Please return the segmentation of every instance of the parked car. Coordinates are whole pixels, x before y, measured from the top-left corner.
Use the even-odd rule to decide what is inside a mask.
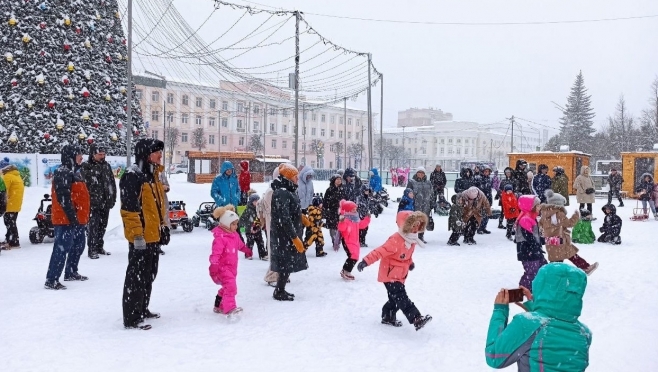
[[[186,164],[172,164],[170,167],[170,173],[178,174],[181,173],[188,173],[188,165]]]

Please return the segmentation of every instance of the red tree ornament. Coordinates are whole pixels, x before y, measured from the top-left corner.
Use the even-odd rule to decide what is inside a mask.
[[[124,128],[123,127],[123,124],[120,120],[117,124],[117,128],[120,129]]]
[[[14,78],[14,79],[11,80],[11,84],[13,88],[14,87],[18,86],[18,80]]]
[[[56,102],[55,100],[50,100],[48,104],[48,108],[52,109],[55,108]]]
[[[65,74],[62,78],[62,82],[64,85],[68,85],[70,82],[70,80],[68,76],[66,75]]]
[[[93,122],[93,127],[96,128],[97,128],[101,125],[96,121]]]
[[[90,95],[90,93],[86,87],[81,90],[81,93],[84,98],[88,98]]]
[[[81,28],[78,26],[75,30],[76,34],[81,34],[82,32]]]
[[[114,41],[114,40],[112,36],[113,35],[108,34],[107,39],[108,43],[113,43]]]
[[[46,22],[40,22],[39,26],[42,30],[46,29],[47,25]]]
[[[106,55],[106,58],[105,59],[107,63],[112,63],[112,59],[110,55]]]
[[[87,141],[88,144],[92,144],[94,141],[94,139],[92,138],[88,138]]]
[[[49,140],[51,136],[49,133],[45,133],[44,135],[44,139],[47,140]]]
[[[71,47],[69,43],[67,42],[65,42],[64,46],[63,46],[65,51],[70,51]]]

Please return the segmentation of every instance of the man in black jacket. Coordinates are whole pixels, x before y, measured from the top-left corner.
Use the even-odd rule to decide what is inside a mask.
[[[482,191],[485,195],[489,203],[489,205],[493,205],[492,194],[492,180],[490,176],[491,172],[491,168],[488,166],[482,166],[480,173],[475,178],[475,186]],[[480,224],[477,231],[478,234],[488,234],[492,233],[487,229],[489,219],[488,215],[484,213]]]
[[[443,196],[445,185],[446,187],[447,181],[446,176],[442,169],[441,165],[437,164],[434,171],[430,174],[430,181],[433,187],[435,196],[435,200],[438,200],[440,196]]]
[[[347,168],[343,175],[343,188],[345,196],[345,199],[353,202],[357,204],[357,199],[361,192],[362,180],[356,175],[356,171],[351,168]]]
[[[618,173],[617,169],[613,168],[608,178],[609,187],[610,187],[608,195],[608,204],[612,204],[612,200],[613,196],[616,196],[619,202],[619,207],[624,207],[623,201],[621,197],[620,192],[622,185],[624,181],[620,173]]]
[[[527,171],[528,173],[527,163],[524,159],[520,159],[516,161],[516,165],[513,176],[514,180],[514,192],[523,195],[529,195],[532,193],[529,185]]]
[[[469,168],[462,168],[460,172],[460,178],[456,180],[454,188],[455,193],[460,193],[466,190],[475,185],[475,183],[472,170]]]
[[[92,144],[90,147],[90,153],[88,161],[82,164],[82,168],[81,172],[91,197],[91,203],[90,216],[88,226],[88,256],[92,259],[98,259],[100,255],[110,255],[110,252],[104,251],[104,237],[108,222],[109,212],[114,206],[116,201],[117,193],[115,178],[110,165],[105,161],[105,148]]]

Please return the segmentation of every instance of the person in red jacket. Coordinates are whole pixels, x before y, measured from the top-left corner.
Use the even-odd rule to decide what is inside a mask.
[[[501,197],[501,204],[503,208],[503,213],[502,213],[506,220],[506,237],[510,240],[512,240],[512,230],[515,223],[519,215],[519,210],[518,201],[516,196],[513,191],[513,187],[510,183],[504,186],[504,192]]]
[[[241,171],[239,175],[239,187],[241,192],[240,205],[246,205],[248,200],[248,192],[251,188],[251,175],[249,171],[249,162],[245,160],[240,162]]]
[[[89,278],[78,274],[78,264],[85,247],[86,229],[90,213],[90,195],[80,172],[80,166],[82,162],[82,151],[78,146],[66,145],[61,149],[61,166],[55,171],[52,183],[52,222],[54,226],[54,243],[45,285],[45,289],[60,290],[67,288],[58,281],[65,268],[64,281],[84,281]]]
[[[381,247],[377,248],[363,258],[357,267],[359,273],[367,266],[381,259],[378,276],[378,281],[384,283],[388,294],[388,300],[382,309],[382,324],[398,327],[402,326],[401,322],[396,320],[396,312],[401,309],[411,325],[412,323],[417,331],[433,318],[429,315],[422,316],[420,312],[406,294],[405,282],[409,272],[416,268],[412,257],[416,247],[423,244],[417,233],[424,231],[429,219],[423,212],[402,211],[397,214],[396,221],[399,230],[390,237]]]

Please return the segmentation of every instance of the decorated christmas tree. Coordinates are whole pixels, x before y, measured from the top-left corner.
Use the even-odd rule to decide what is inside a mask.
[[[133,130],[133,140],[143,135],[143,123],[138,100],[134,98],[132,102],[132,125],[128,125],[126,112],[127,106],[127,47],[116,0],[3,0],[0,11],[0,152],[43,153],[57,153],[65,143],[87,146],[92,143],[105,147],[108,155],[125,155],[125,130]],[[129,84],[134,93],[134,84]]]

